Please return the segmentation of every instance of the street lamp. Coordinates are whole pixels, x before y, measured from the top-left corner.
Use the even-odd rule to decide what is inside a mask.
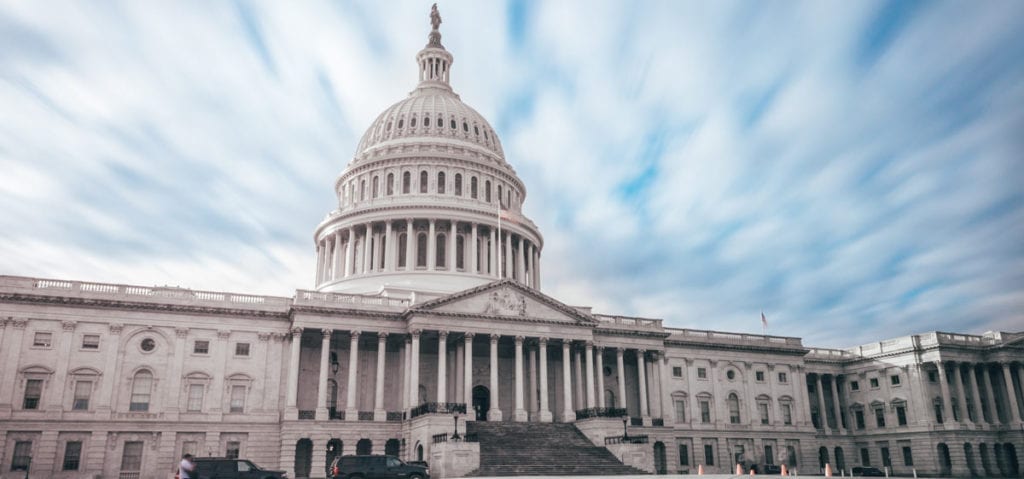
[[[629,418],[628,416],[623,416],[622,418],[623,424],[623,428],[624,432],[623,436],[624,440],[628,439],[627,426],[627,425]]]
[[[460,437],[458,433],[458,423],[459,413],[457,410],[453,413],[454,425],[454,431],[451,437],[452,441],[456,441],[460,439]]]

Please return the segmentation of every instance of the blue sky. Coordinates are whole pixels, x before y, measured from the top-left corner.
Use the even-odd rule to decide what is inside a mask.
[[[571,304],[591,305],[599,312],[664,318],[672,326],[760,332],[760,310],[768,316],[772,334],[801,336],[810,345],[842,347],[933,329],[975,332],[1024,328],[1024,2],[838,2],[484,2],[441,1],[443,42],[455,56],[451,81],[464,100],[492,121],[528,191],[525,209],[545,234],[543,290]],[[312,229],[333,206],[332,182],[352,157],[358,139],[376,115],[415,87],[415,54],[427,41],[429,2],[42,2],[0,3],[0,273],[283,295],[312,286],[314,261]]]

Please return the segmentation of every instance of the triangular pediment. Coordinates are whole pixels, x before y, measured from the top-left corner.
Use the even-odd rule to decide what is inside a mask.
[[[517,318],[585,325],[594,325],[598,322],[593,317],[537,291],[510,280],[503,280],[487,284],[420,304],[410,308],[409,313],[423,312],[484,317],[496,317]]]

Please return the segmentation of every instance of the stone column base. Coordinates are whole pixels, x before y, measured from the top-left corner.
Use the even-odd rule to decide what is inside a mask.
[[[374,410],[373,415],[374,415],[374,419],[372,419],[376,422],[383,422],[387,420],[387,411],[383,410]]]
[[[329,411],[325,408],[317,408],[315,411],[315,419],[319,421],[324,421],[330,419],[329,415]]]
[[[576,418],[575,412],[573,411],[563,411],[562,416],[562,422],[575,422]]]
[[[487,421],[490,422],[502,421],[502,411],[499,409],[493,408],[488,410],[487,415]]]
[[[642,422],[643,426],[652,426],[653,424],[652,418],[649,416],[643,416],[642,418]]]
[[[516,409],[513,413],[513,420],[516,422],[526,422],[529,420],[529,416],[526,410],[522,409]]]
[[[284,410],[283,417],[284,420],[298,420],[298,412],[297,408],[293,407],[288,407]]]
[[[358,421],[359,417],[359,411],[354,409],[350,410],[345,410],[345,421]]]
[[[549,423],[553,421],[553,416],[551,412],[549,411],[540,411],[538,414],[538,421],[544,423]]]

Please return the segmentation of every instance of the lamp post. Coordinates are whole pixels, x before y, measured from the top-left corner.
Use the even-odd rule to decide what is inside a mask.
[[[459,413],[460,412],[456,411],[453,413],[454,425],[454,431],[451,437],[452,441],[456,441],[460,439],[460,437],[458,433],[458,423]]]
[[[623,425],[623,431],[624,429],[623,439],[626,440],[628,439],[627,426],[627,425],[629,418],[628,416],[624,416],[622,417]]]

